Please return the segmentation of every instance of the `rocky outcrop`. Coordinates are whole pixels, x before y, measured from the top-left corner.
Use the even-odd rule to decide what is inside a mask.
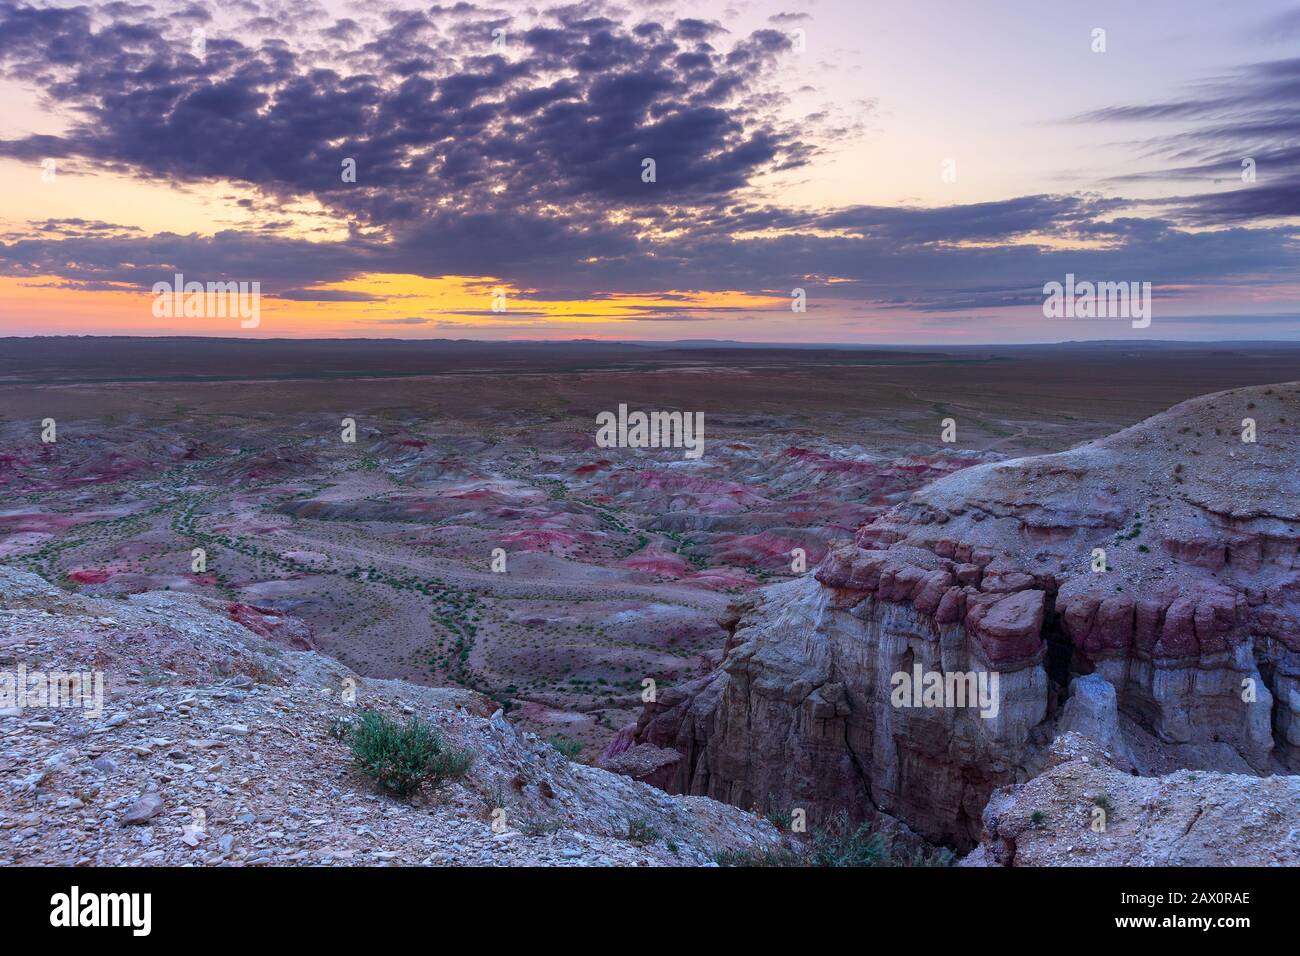
[[[461,688],[432,688],[394,680],[368,680],[316,651],[285,646],[295,622],[282,616],[263,634],[263,611],[233,612],[225,602],[172,592],[139,593],[119,601],[66,593],[33,574],[0,564],[0,691],[7,695],[0,715],[0,865],[710,865],[719,851],[762,852],[776,849],[781,839],[768,820],[701,797],[672,795],[628,778],[567,760],[556,748],[512,724],[481,695]],[[472,750],[474,760],[465,776],[408,804],[377,796],[368,780],[353,769],[351,752],[330,729],[369,708],[405,721],[418,714],[454,746]],[[52,707],[47,696],[15,702],[14,675],[86,675],[76,697]],[[100,676],[98,705],[81,695]]]
[[[1058,454],[974,466],[937,481],[835,547],[810,577],[773,587],[736,609],[733,634],[719,670],[648,705],[626,743],[676,751],[677,765],[656,768],[671,789],[738,803],[807,807],[811,816],[841,807],[864,818],[883,810],[931,838],[969,849],[979,837],[983,809],[994,790],[1028,780],[1042,769],[1063,708],[1074,694],[1068,721],[1113,739],[1106,745],[1139,768],[1195,766],[1263,773],[1300,769],[1300,389],[1289,384],[1235,390],[1195,399],[1110,437]],[[1112,694],[1117,714],[1111,729],[1097,722]],[[1253,422],[1253,441],[1242,441],[1244,419]],[[993,702],[971,701],[982,687]]]
[[[1072,679],[1070,686],[1070,696],[1062,710],[1056,729],[1059,734],[1075,733],[1092,741],[1103,750],[1109,760],[1122,770],[1131,771],[1139,766],[1139,759],[1133,755],[1122,731],[1114,686],[1097,673]]]
[[[1071,733],[1054,742],[1046,771],[1027,783],[995,791],[985,809],[981,842],[961,866],[1300,866],[1300,777],[1280,775],[1264,777],[1183,770],[1159,777],[1136,776],[1115,767],[1091,740]]]
[[[930,838],[968,846],[989,792],[1021,774],[1031,732],[1045,717],[1047,681],[1037,654],[1020,667],[999,674],[997,712],[983,718],[978,707],[893,706],[891,684],[894,673],[988,671],[980,644],[966,641],[960,624],[938,625],[909,606],[885,602],[837,603],[837,595],[811,578],[772,587],[735,634],[736,643],[719,670],[693,685],[666,692],[643,712],[634,739],[682,755],[667,783],[670,791],[704,794],[745,807],[803,809],[816,821],[843,807],[858,819],[872,818],[876,810],[901,819]],[[996,627],[1010,627],[1023,609],[1014,609],[995,618]]]
[[[237,602],[228,605],[227,611],[231,619],[253,632],[274,642],[282,643],[296,650],[315,650],[311,637],[310,628],[300,619],[282,614],[273,609]]]

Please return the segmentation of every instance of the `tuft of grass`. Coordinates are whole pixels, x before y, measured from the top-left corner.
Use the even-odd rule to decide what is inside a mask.
[[[890,859],[883,835],[872,832],[870,826],[865,823],[855,828],[849,824],[847,816],[841,813],[832,818],[826,826],[815,831],[811,842],[810,865],[822,867],[867,867],[881,865]]]
[[[803,856],[792,848],[783,845],[775,849],[744,851],[723,850],[715,854],[715,862],[722,867],[753,867],[757,868],[776,867],[797,867],[809,865]]]
[[[548,739],[548,743],[570,761],[575,760],[584,747],[580,741],[576,741],[560,735],[554,735]]]
[[[662,835],[659,830],[643,818],[633,818],[628,821],[627,839],[631,842],[642,845],[652,844],[658,841]]]
[[[544,837],[559,831],[563,825],[561,821],[529,816],[519,824],[521,832],[530,837],[535,838]]]
[[[372,780],[381,791],[402,799],[409,799],[426,785],[435,790],[451,780],[463,776],[473,763],[473,751],[448,746],[437,729],[414,716],[405,726],[376,711],[366,711],[346,729],[337,729],[352,749],[354,766]],[[336,733],[335,726],[331,726],[331,733]]]
[[[723,851],[714,858],[720,866],[739,867],[886,867],[897,866],[914,867],[949,866],[955,862],[955,854],[944,848],[921,849],[908,856],[892,854],[882,834],[873,832],[870,825],[865,823],[854,827],[842,811],[832,817],[824,826],[814,829],[806,846],[797,848],[785,844],[775,849],[755,851]]]
[[[772,794],[770,792],[765,799],[765,809],[762,815],[770,824],[780,832],[787,833],[791,831],[793,824],[793,812],[788,809],[782,809],[776,805]]]

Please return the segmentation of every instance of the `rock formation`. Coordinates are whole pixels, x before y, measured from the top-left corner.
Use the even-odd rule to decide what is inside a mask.
[[[1256,775],[1300,768],[1300,385],[1243,388],[1194,399],[1109,437],[1056,454],[977,465],[936,481],[832,549],[812,575],[768,589],[734,607],[726,653],[718,670],[691,684],[663,692],[611,746],[607,757],[635,765],[637,748],[655,747],[652,778],[674,792],[704,794],[743,806],[804,807],[812,819],[840,807],[864,819],[880,811],[898,818],[929,838],[969,850],[978,840],[990,794],[1042,772],[1059,725],[1073,724],[1105,739],[1115,760],[1147,775],[1187,767]],[[933,673],[941,684],[933,698],[899,693],[899,685]],[[973,701],[979,679],[996,698],[995,707]]]
[[[1116,768],[1090,739],[1069,732],[1054,741],[1047,770],[1027,783],[995,791],[984,813],[981,844],[960,863],[964,866],[1300,866],[1300,777],[1281,775],[1267,777],[1182,770],[1158,777],[1136,776]]]

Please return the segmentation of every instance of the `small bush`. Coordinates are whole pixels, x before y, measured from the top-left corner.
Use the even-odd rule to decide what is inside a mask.
[[[957,861],[957,856],[953,851],[945,847],[931,847],[924,849],[918,849],[908,859],[897,859],[888,865],[893,865],[916,868],[947,867],[955,865]]]
[[[575,760],[583,748],[582,743],[556,734],[548,739],[549,744],[569,760]]]
[[[793,812],[788,809],[782,809],[776,805],[773,796],[770,792],[765,799],[763,817],[775,828],[780,832],[785,833],[790,832],[793,826]]]
[[[775,849],[748,851],[723,850],[715,855],[715,860],[720,867],[798,867],[808,865],[807,861],[791,848],[783,845]]]
[[[881,834],[873,833],[868,823],[853,827],[844,813],[838,813],[824,826],[814,830],[805,846],[797,849],[786,844],[774,849],[757,851],[724,851],[714,858],[720,866],[743,867],[924,867],[953,865],[955,854],[944,848],[922,848],[906,857],[893,855]]]
[[[527,836],[534,838],[540,838],[558,832],[563,826],[562,821],[529,816],[519,823],[520,831]]]
[[[810,865],[829,867],[859,867],[880,865],[889,860],[883,836],[873,833],[869,825],[865,823],[855,828],[851,827],[845,814],[841,813],[833,817],[826,826],[813,832]]]
[[[643,845],[656,843],[661,837],[661,833],[645,819],[634,818],[628,821],[627,839],[631,842]]]
[[[764,818],[776,829],[780,832],[785,833],[791,832],[793,824],[793,812],[786,810],[770,809],[764,814]]]
[[[351,726],[346,738],[352,750],[354,766],[375,782],[380,789],[403,799],[409,799],[426,784],[436,790],[450,780],[463,776],[472,764],[473,753],[468,750],[448,747],[437,729],[414,716],[405,726],[379,712],[367,711]]]

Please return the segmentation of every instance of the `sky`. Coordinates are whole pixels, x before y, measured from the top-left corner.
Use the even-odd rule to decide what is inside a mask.
[[[1296,2],[985,0],[512,4],[225,0],[205,2],[0,3],[0,335],[70,334],[634,340],[720,339],[800,343],[975,344],[1105,339],[1300,340],[1300,6]],[[1150,322],[1044,316],[1045,284],[1074,281],[1151,283]],[[257,325],[251,326],[205,299],[167,313],[154,286],[182,281],[258,283]]]

